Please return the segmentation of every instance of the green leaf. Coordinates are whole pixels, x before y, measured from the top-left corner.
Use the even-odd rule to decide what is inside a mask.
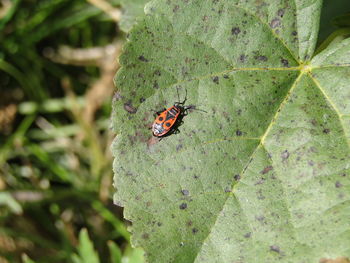
[[[146,3],[150,1],[151,0],[121,0],[119,1],[121,4],[123,13],[122,16],[121,20],[119,23],[120,28],[125,32],[129,32],[138,19],[144,15],[144,7]]]
[[[120,235],[129,241],[130,237],[129,233],[128,233],[124,223],[119,219],[109,210],[101,203],[97,201],[95,201],[92,203],[92,207],[98,212],[100,216],[104,218],[106,221],[111,223],[116,231],[117,231],[118,235]]]
[[[8,207],[13,213],[18,214],[22,214],[23,210],[21,205],[14,199],[10,193],[6,192],[0,192],[0,207],[4,205]]]
[[[122,259],[122,263],[143,263],[144,261],[144,252],[142,249],[138,248],[132,248],[129,246],[128,246],[125,251]]]
[[[89,238],[88,233],[86,229],[82,229],[79,234],[79,238],[78,255],[76,254],[75,253],[72,257],[73,263],[100,263],[97,252],[94,249],[93,244]]]
[[[314,57],[314,52],[318,27],[321,2],[316,0],[267,2],[221,0],[209,1],[157,0],[145,6],[147,16],[133,28],[120,60],[122,67],[117,75],[116,82],[119,92],[114,103],[113,126],[118,135],[113,145],[116,195],[115,203],[124,207],[124,217],[132,222],[132,244],[145,250],[148,262],[228,262],[318,262],[322,258],[350,257],[350,205],[350,90],[349,86],[350,62],[350,39],[343,40],[328,47]],[[187,92],[186,105],[195,105],[206,112],[192,111],[184,117],[178,133],[160,140],[153,138],[149,128],[154,119],[153,113],[178,101],[177,89],[182,100]]]
[[[27,256],[29,255],[23,254],[22,255],[22,262],[25,263],[34,263],[36,262],[32,260]]]
[[[112,241],[108,241],[108,245],[110,253],[111,263],[121,263],[122,257],[122,255],[119,247]]]

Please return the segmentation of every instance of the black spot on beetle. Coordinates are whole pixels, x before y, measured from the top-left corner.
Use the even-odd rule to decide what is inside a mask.
[[[192,230],[193,235],[194,233],[195,235],[198,231],[198,229],[194,228]]]
[[[147,59],[142,55],[138,57],[139,60],[144,62],[148,62],[148,59]]]
[[[236,134],[237,136],[241,136],[242,135],[242,131],[238,130],[236,130]]]
[[[234,35],[238,35],[241,31],[240,28],[236,27],[234,27],[231,29],[231,33]]]
[[[289,61],[286,59],[281,59],[281,63],[282,63],[284,67],[289,67]]]
[[[187,208],[187,204],[186,203],[182,203],[179,207],[182,211],[183,210]]]
[[[131,101],[126,102],[128,103],[124,103],[124,109],[131,114],[135,114],[137,111],[138,110],[134,107],[132,105]]]
[[[213,82],[217,84],[219,84],[219,78],[220,77],[216,76],[212,78]]]
[[[271,247],[270,245],[270,250],[274,252],[280,253],[280,249],[279,246],[273,245]]]
[[[187,190],[185,189],[181,191],[184,196],[188,196],[189,194],[189,190]]]
[[[270,27],[273,28],[280,27],[281,25],[281,20],[278,18],[276,18],[272,20],[270,24]]]

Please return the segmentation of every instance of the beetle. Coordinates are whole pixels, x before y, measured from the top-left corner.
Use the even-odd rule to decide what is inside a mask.
[[[163,109],[162,111],[156,113],[157,115],[152,125],[152,132],[155,137],[164,137],[178,131],[177,127],[181,124],[183,117],[187,115],[187,110],[191,109],[195,109],[195,105],[184,106],[187,99],[187,89],[186,91],[185,99],[181,102],[175,102],[174,105],[167,109]],[[177,90],[178,99],[179,97],[178,88]]]

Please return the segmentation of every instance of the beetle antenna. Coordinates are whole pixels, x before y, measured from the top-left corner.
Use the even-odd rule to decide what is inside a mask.
[[[183,105],[186,101],[187,99],[187,89],[185,89],[185,98],[183,102],[182,101]]]
[[[176,87],[178,99],[179,103],[180,102],[180,98],[179,93],[177,85]]]
[[[190,106],[186,106],[185,109],[186,110],[190,110],[190,109],[199,111],[203,112],[208,113],[207,111],[200,109],[199,109],[194,105],[188,105]]]

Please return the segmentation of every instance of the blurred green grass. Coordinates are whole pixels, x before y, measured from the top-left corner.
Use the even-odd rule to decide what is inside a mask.
[[[114,135],[109,129],[110,106],[113,93],[113,76],[118,66],[115,62],[126,35],[118,29],[118,21],[113,21],[109,15],[87,1],[49,0],[1,0],[0,5],[0,197],[0,262],[105,262],[118,263],[122,262],[139,263],[143,262],[143,252],[130,246],[130,236],[126,228],[128,223],[123,220],[122,209],[112,204],[112,159],[109,148]],[[118,1],[108,1],[113,8],[118,8]]]
[[[109,121],[113,91],[112,78],[118,67],[116,60],[126,35],[120,29],[120,23],[109,16],[109,10],[102,11],[88,1],[48,0],[0,0],[0,192],[0,263],[15,262],[82,262],[143,263],[143,251],[130,247],[130,236],[126,229],[128,224],[123,220],[122,209],[112,204],[112,159],[109,148],[114,135],[109,129]],[[325,40],[324,44],[318,43],[321,49],[333,41],[346,36],[341,32],[349,32],[349,16],[341,17],[342,27],[332,36],[331,19],[350,10],[347,0],[325,0],[321,21],[320,40]],[[142,5],[148,0],[115,0],[107,2],[114,8],[119,8],[119,2],[134,10],[126,10],[127,16],[122,27],[130,28],[133,22],[133,14],[142,14]]]

